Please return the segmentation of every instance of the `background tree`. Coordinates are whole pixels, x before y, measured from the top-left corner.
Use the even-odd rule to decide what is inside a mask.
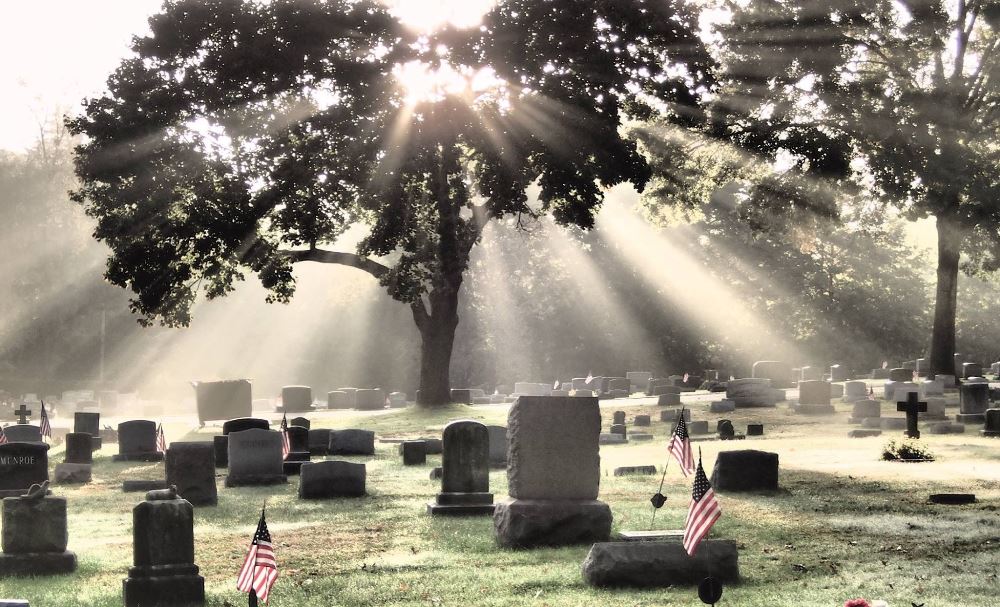
[[[992,0],[840,0],[836,2],[765,0],[727,3],[733,18],[721,31],[723,72],[716,116],[716,134],[765,159],[773,161],[784,154],[794,159],[793,166],[814,178],[841,179],[853,174],[869,193],[869,199],[890,202],[909,220],[935,217],[938,237],[937,284],[930,352],[931,372],[954,374],[955,326],[960,258],[964,249],[970,263],[989,270],[998,266],[997,146],[998,108],[998,39],[995,28],[1000,5]]]
[[[702,118],[697,95],[709,82],[710,61],[696,34],[698,17],[679,1],[616,0],[502,1],[484,17],[482,28],[446,29],[424,38],[408,32],[376,1],[277,0],[266,4],[247,0],[167,1],[162,13],[150,19],[151,34],[134,42],[135,58],[125,60],[109,80],[107,95],[87,102],[84,113],[69,124],[85,140],[76,153],[81,186],[74,196],[98,222],[96,237],[112,248],[106,277],[135,293],[131,307],[146,321],[185,324],[199,288],[210,298],[227,294],[248,270],[259,275],[274,301],[286,301],[293,293],[292,263],[310,261],[351,265],[375,275],[394,298],[409,304],[422,338],[420,403],[437,404],[449,401],[449,366],[458,318],[458,296],[470,254],[486,221],[499,216],[551,214],[561,223],[590,227],[606,188],[627,181],[642,189],[650,171],[644,159],[619,130],[625,113],[645,118],[661,108],[672,121],[692,126]],[[354,253],[325,248],[359,222],[371,228]],[[421,95],[402,89],[394,75],[412,69],[424,72]],[[526,187],[539,185],[539,205],[529,205]]]

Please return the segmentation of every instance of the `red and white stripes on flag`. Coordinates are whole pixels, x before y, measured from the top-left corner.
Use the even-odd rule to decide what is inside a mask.
[[[694,471],[694,463],[692,450],[689,435],[684,417],[684,409],[681,409],[675,429],[668,446],[669,451],[677,461],[685,477]]]
[[[700,543],[721,515],[721,509],[717,501],[713,490],[704,472],[700,458],[695,475],[691,501],[684,528],[683,545],[686,551],[690,556],[694,555]]]
[[[40,414],[40,432],[43,437],[51,438],[52,434],[52,430],[45,407],[44,401],[40,401],[41,405]]]
[[[260,601],[267,603],[269,593],[278,575],[278,568],[263,510],[248,553],[239,573],[237,581],[237,587],[240,591],[248,593],[252,590]]]
[[[6,444],[9,442],[7,438],[3,427],[0,427],[0,444]]]
[[[162,422],[157,427],[156,443],[156,447],[157,451],[161,453],[165,453],[167,449],[166,445],[164,431],[163,433]]]
[[[287,429],[288,431],[287,415],[283,413],[282,423],[281,421],[280,429],[282,441],[282,460],[286,459],[290,451],[290,441]]]

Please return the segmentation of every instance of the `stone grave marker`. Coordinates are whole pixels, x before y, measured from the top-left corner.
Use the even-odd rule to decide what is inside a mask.
[[[927,402],[920,402],[917,394],[913,392],[909,392],[907,396],[907,400],[904,402],[897,403],[897,411],[906,412],[906,428],[905,435],[911,438],[920,439],[920,432],[918,428],[918,413],[927,411]]]
[[[792,371],[789,364],[779,361],[758,361],[753,364],[751,378],[765,378],[770,380],[769,386],[778,389],[790,388],[792,385]]]
[[[658,406],[676,406],[681,404],[680,394],[679,393],[670,393],[662,394],[658,395]]]
[[[327,397],[328,409],[333,410],[350,409],[355,407],[355,391],[336,390],[327,393]]]
[[[308,430],[311,429],[311,424],[310,420],[304,417],[295,417],[289,420],[289,425],[302,427]]]
[[[960,413],[956,415],[956,421],[962,423],[985,423],[985,412],[989,407],[989,388],[987,383],[965,383],[960,386]]]
[[[830,382],[845,382],[848,378],[847,368],[839,364],[835,364],[830,367],[829,375],[830,373]]]
[[[489,434],[489,455],[491,466],[500,467],[505,467],[507,463],[507,428],[503,426],[490,425],[486,427]]]
[[[385,408],[386,400],[382,389],[358,389],[355,395],[356,408],[359,410],[380,410]]]
[[[508,417],[509,438],[508,469],[508,483],[511,499],[497,504],[494,514],[494,533],[499,545],[510,547],[530,547],[544,545],[565,545],[608,540],[613,516],[608,505],[597,500],[600,480],[599,436],[602,424],[597,398],[533,397],[519,397],[511,408]]]
[[[47,454],[50,446],[40,442],[12,442],[0,445],[0,497],[20,497],[33,485],[48,481],[48,459]]]
[[[426,442],[422,440],[408,440],[400,443],[400,449],[402,457],[402,462],[404,466],[422,465],[426,463]]]
[[[103,444],[103,440],[101,436],[100,413],[78,411],[74,413],[74,433],[84,433],[88,434],[92,437],[93,447],[94,450],[100,450]]]
[[[983,373],[983,368],[981,364],[970,362],[966,362],[962,364],[962,378],[982,377]]]
[[[736,404],[734,400],[726,399],[717,401],[713,401],[710,405],[709,411],[713,413],[720,413],[733,412],[736,408]]]
[[[205,442],[171,442],[167,451],[165,460],[166,484],[175,486],[179,496],[194,506],[213,506],[217,504],[217,490],[215,472],[215,459],[213,443]]]
[[[310,461],[310,454],[308,442],[309,430],[300,426],[290,425],[287,429],[290,449],[284,460],[283,467],[285,475],[294,475],[298,474],[302,463]]]
[[[617,477],[633,475],[655,475],[657,471],[655,466],[649,465],[644,465],[642,466],[630,466],[616,467],[613,471],[613,475]]]
[[[901,367],[890,369],[888,380],[895,382],[907,382],[911,380],[913,376],[913,370]]]
[[[60,484],[79,483],[89,483],[92,478],[92,465],[93,461],[92,452],[93,445],[92,436],[86,433],[68,433],[65,438],[66,448],[64,462],[56,465],[54,476],[55,482]]]
[[[651,425],[651,420],[649,415],[636,415],[633,421],[633,425],[637,427],[647,427]]]
[[[77,560],[75,554],[66,550],[68,542],[67,511],[67,502],[65,498],[47,495],[42,487],[35,494],[4,498],[2,504],[2,552],[0,556],[0,577],[17,576],[36,576],[71,573],[76,570]]]
[[[984,428],[980,431],[983,436],[992,437],[1000,437],[1000,408],[991,408],[984,411],[985,419]]]
[[[328,454],[329,449],[331,429],[310,429],[308,432],[308,445],[309,451],[312,456],[323,456]]]
[[[708,420],[696,420],[695,421],[691,421],[687,424],[688,430],[690,435],[701,434],[709,434]]]
[[[312,411],[313,409],[312,403],[313,399],[312,392],[312,387],[296,385],[294,386],[284,386],[282,389],[282,400],[281,411],[288,413],[296,413]]]
[[[763,424],[755,423],[749,423],[747,426],[747,436],[762,436],[764,433],[764,428]]]
[[[222,435],[213,437],[216,462],[216,467],[223,468],[228,467],[228,435],[232,433],[255,428],[259,429],[268,430],[270,426],[268,420],[259,418],[247,417],[240,417],[223,422]]]
[[[299,499],[327,499],[341,497],[360,497],[366,495],[366,464],[332,460],[317,462],[303,462],[300,469]]]
[[[581,566],[584,580],[589,586],[614,588],[631,587],[642,588],[696,586],[708,577],[721,582],[738,582],[739,576],[737,543],[733,540],[703,539],[694,556],[688,556],[681,541],[631,541],[594,543]]]
[[[818,380],[814,381],[809,380],[799,382],[799,401],[797,405],[793,405],[793,410],[798,414],[817,415],[831,414],[836,411],[831,404],[831,386],[829,382]]]
[[[155,422],[148,420],[131,420],[118,424],[119,446],[119,454],[113,456],[113,461],[163,461],[164,453],[158,451],[156,446],[157,434],[156,430],[157,426]]]
[[[43,443],[40,427],[28,424],[15,424],[4,428],[4,432],[8,442],[39,443]]]
[[[225,481],[225,487],[252,485],[269,485],[287,483],[287,477],[283,471],[282,438],[279,431],[254,429],[230,433],[228,447],[229,473]]]
[[[717,491],[773,491],[778,489],[778,473],[779,467],[778,454],[755,450],[738,450],[734,451],[723,451],[718,454],[710,482],[712,487]]]
[[[144,500],[133,509],[133,563],[123,584],[124,607],[202,607],[205,603],[204,580],[194,562],[193,506],[186,500],[179,497],[173,489],[150,491]]]
[[[733,401],[737,408],[744,407],[774,407],[780,400],[784,400],[784,392],[773,387],[770,378],[743,378],[727,382],[726,391],[726,398]]]
[[[870,399],[857,400],[853,407],[852,414],[848,421],[853,424],[861,424],[866,419],[877,418],[881,418],[881,401]]]
[[[625,424],[626,419],[626,415],[624,411],[615,411],[613,414],[612,424]]]
[[[196,395],[196,404],[199,420],[202,424],[207,421],[227,420],[235,418],[248,417],[252,415],[252,391],[250,381],[245,379],[205,382],[198,382],[194,384]]]
[[[375,455],[375,433],[372,431],[357,429],[346,429],[344,430],[333,430],[330,432],[329,455]]]
[[[493,496],[489,491],[489,432],[486,426],[477,421],[467,420],[460,420],[449,423],[445,428],[443,434],[442,480],[441,491],[427,507],[428,512],[433,515],[469,515],[492,514],[494,510]]]
[[[854,402],[867,399],[869,393],[867,384],[862,381],[848,381],[844,383],[844,393],[842,399],[845,402]]]

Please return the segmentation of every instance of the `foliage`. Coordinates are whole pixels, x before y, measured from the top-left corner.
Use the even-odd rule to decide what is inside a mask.
[[[926,444],[914,439],[899,440],[901,441],[892,440],[887,443],[883,448],[881,459],[887,461],[932,461],[935,459],[933,454]]]

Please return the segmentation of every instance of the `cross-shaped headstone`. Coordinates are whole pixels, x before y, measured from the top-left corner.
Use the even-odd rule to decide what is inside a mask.
[[[920,433],[918,429],[918,413],[927,411],[927,402],[920,402],[917,393],[913,392],[908,393],[907,401],[897,403],[897,411],[906,412],[907,426],[905,435],[916,439],[920,438]]]
[[[28,421],[28,416],[31,416],[32,411],[26,409],[25,405],[22,403],[19,408],[14,411],[15,414],[18,415],[20,424],[26,424]]]

